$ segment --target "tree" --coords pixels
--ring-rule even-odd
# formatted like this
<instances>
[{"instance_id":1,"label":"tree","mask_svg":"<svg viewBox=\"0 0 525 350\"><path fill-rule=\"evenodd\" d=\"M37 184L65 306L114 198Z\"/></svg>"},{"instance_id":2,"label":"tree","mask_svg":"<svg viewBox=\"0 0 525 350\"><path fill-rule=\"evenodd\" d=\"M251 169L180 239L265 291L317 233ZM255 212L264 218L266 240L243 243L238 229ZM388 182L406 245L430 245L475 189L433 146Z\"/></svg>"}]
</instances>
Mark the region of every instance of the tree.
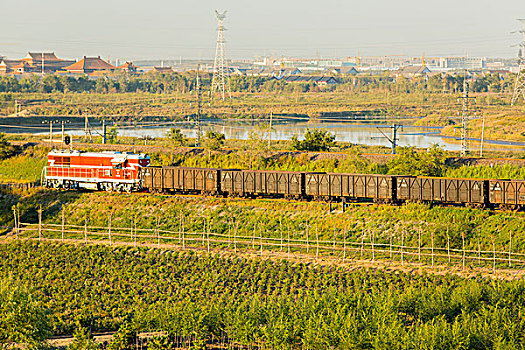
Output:
<instances>
[{"instance_id":1,"label":"tree","mask_svg":"<svg viewBox=\"0 0 525 350\"><path fill-rule=\"evenodd\" d=\"M96 350L100 348L94 341L91 335L89 330L83 327L79 326L79 327L75 329L73 342L67 347L67 350Z\"/></svg>"},{"instance_id":2,"label":"tree","mask_svg":"<svg viewBox=\"0 0 525 350\"><path fill-rule=\"evenodd\" d=\"M445 164L446 154L438 145L434 145L425 152L417 152L414 147L400 147L399 155L388 162L389 174L423 176L442 176L445 168Z\"/></svg>"},{"instance_id":3,"label":"tree","mask_svg":"<svg viewBox=\"0 0 525 350\"><path fill-rule=\"evenodd\" d=\"M8 141L4 133L0 133L0 160L7 158L11 156L15 153L15 149Z\"/></svg>"},{"instance_id":4,"label":"tree","mask_svg":"<svg viewBox=\"0 0 525 350\"><path fill-rule=\"evenodd\" d=\"M204 147L208 150L208 161L210 161L210 156L211 150L219 150L224 144L225 140L225 136L223 133L212 131L211 130L206 132L203 142Z\"/></svg>"},{"instance_id":5,"label":"tree","mask_svg":"<svg viewBox=\"0 0 525 350\"><path fill-rule=\"evenodd\" d=\"M170 128L170 129L167 133L167 137L172 145L173 147L180 146L184 146L187 140L186 139L182 133L180 129Z\"/></svg>"},{"instance_id":6,"label":"tree","mask_svg":"<svg viewBox=\"0 0 525 350\"><path fill-rule=\"evenodd\" d=\"M203 141L204 147L210 150L219 150L224 144L225 140L225 136L223 133L212 131L207 131L205 135L205 137Z\"/></svg>"},{"instance_id":7,"label":"tree","mask_svg":"<svg viewBox=\"0 0 525 350\"><path fill-rule=\"evenodd\" d=\"M304 136L304 140L302 141L298 140L296 136L292 136L292 148L296 150L309 151L315 152L322 151L329 151L331 147L335 146L335 135L330 133L327 131L319 129L310 129L308 128Z\"/></svg>"},{"instance_id":8,"label":"tree","mask_svg":"<svg viewBox=\"0 0 525 350\"><path fill-rule=\"evenodd\" d=\"M109 144L113 144L116 143L118 137L118 133L116 125L115 125L111 127L107 133L106 137L107 141Z\"/></svg>"},{"instance_id":9,"label":"tree","mask_svg":"<svg viewBox=\"0 0 525 350\"><path fill-rule=\"evenodd\" d=\"M136 330L134 328L130 323L126 322L121 325L117 332L114 335L111 342L108 344L107 349L110 350L120 350L131 349L135 339Z\"/></svg>"},{"instance_id":10,"label":"tree","mask_svg":"<svg viewBox=\"0 0 525 350\"><path fill-rule=\"evenodd\" d=\"M33 296L30 291L19 283L11 280L0 280L0 344L2 348L6 348L15 343L20 344L28 344L32 346L37 346L43 343L50 333L50 325L47 312L40 303Z\"/></svg>"}]
</instances>

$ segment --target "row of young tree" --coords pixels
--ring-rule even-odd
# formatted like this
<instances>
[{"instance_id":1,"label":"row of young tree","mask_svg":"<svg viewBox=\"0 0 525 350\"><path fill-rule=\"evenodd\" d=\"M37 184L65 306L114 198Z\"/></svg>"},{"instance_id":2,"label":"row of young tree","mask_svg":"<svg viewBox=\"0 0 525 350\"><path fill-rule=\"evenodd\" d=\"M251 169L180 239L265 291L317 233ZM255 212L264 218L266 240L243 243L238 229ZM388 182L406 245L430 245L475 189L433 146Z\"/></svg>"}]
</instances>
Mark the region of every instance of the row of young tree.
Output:
<instances>
[{"instance_id":1,"label":"row of young tree","mask_svg":"<svg viewBox=\"0 0 525 350\"><path fill-rule=\"evenodd\" d=\"M137 92L160 93L188 92L195 88L195 72L186 72L185 73L130 75L120 74L90 78L86 76L73 77L60 75L30 76L19 79L12 76L0 76L0 92L41 92L45 93L60 92L82 92L115 93ZM400 93L429 92L438 93L442 92L455 93L462 92L464 75L439 74L428 77L417 77L409 78L398 76L392 72L377 76L372 75L348 76L336 77L339 84L327 87L321 87L312 82L296 83L289 83L270 77L242 76L232 76L230 80L230 87L232 92L313 92L338 90L345 91L351 90L356 92L387 91ZM494 73L476 77L470 84L470 91L477 92L509 92L512 88L515 77L511 74L504 76ZM205 75L201 79L202 88L209 90L211 79L209 75Z\"/></svg>"},{"instance_id":2,"label":"row of young tree","mask_svg":"<svg viewBox=\"0 0 525 350\"><path fill-rule=\"evenodd\" d=\"M525 343L525 303L522 296L525 291L525 282L459 278L448 275L414 275L376 270L346 270L324 267L315 267L283 261L275 262L183 254L153 249L116 248L21 242L1 245L0 250L0 272L11 275L13 279L0 283L0 344L25 343L37 346L49 336L75 333L76 340L69 349L95 349L101 347L92 342L89 333L99 331L118 331L106 349L132 349L138 331L163 331L164 336L149 349L171 349L179 347L205 349L207 344L221 342L246 348L297 349L360 349L364 348L389 349L510 349L523 347Z\"/></svg>"}]
</instances>

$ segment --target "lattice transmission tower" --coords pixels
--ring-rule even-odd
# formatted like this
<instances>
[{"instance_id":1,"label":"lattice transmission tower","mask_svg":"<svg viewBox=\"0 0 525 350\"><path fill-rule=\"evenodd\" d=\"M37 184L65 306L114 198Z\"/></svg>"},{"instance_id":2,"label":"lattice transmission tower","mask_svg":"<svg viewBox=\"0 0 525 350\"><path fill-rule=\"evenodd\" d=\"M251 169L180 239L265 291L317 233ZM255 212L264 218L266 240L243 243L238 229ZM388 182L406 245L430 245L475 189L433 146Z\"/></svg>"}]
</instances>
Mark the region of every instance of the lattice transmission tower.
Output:
<instances>
[{"instance_id":1,"label":"lattice transmission tower","mask_svg":"<svg viewBox=\"0 0 525 350\"><path fill-rule=\"evenodd\" d=\"M231 98L231 90L230 86L229 75L227 71L227 67L225 65L226 61L225 52L225 45L224 32L226 29L223 24L223 21L226 16L226 11L219 13L216 9L215 12L218 22L218 26L217 31L218 31L216 51L214 65L212 82L211 91L212 95L219 92L223 100L225 99L227 91Z\"/></svg>"},{"instance_id":2,"label":"lattice transmission tower","mask_svg":"<svg viewBox=\"0 0 525 350\"><path fill-rule=\"evenodd\" d=\"M465 74L463 85L463 95L459 98L462 100L461 123L461 156L465 156L469 154L470 150L469 137L469 121L471 120L471 116L469 114L469 110L470 100L476 98L469 96L469 84L467 80L467 74Z\"/></svg>"},{"instance_id":3,"label":"lattice transmission tower","mask_svg":"<svg viewBox=\"0 0 525 350\"><path fill-rule=\"evenodd\" d=\"M518 71L514 87L512 100L511 104L513 107L521 96L525 99L525 59L523 55L523 51L525 48L525 19L517 19L523 24L523 28L518 32L524 35L524 39L519 45L518 62L519 66Z\"/></svg>"}]
</instances>

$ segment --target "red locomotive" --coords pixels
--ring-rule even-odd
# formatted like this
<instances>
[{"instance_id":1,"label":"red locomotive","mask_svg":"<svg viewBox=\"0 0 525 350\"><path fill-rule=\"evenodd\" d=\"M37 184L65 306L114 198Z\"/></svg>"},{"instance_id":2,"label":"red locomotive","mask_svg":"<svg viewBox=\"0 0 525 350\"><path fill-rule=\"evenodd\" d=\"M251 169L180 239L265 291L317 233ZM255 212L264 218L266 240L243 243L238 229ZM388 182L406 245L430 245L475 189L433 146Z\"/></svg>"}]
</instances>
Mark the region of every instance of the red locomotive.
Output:
<instances>
[{"instance_id":1,"label":"red locomotive","mask_svg":"<svg viewBox=\"0 0 525 350\"><path fill-rule=\"evenodd\" d=\"M89 152L62 150L53 150L48 155L48 165L44 168L43 179L43 186L53 188L76 189L83 188L97 190L101 190L123 192L129 192L139 190L143 187L140 178L140 168L150 166L150 156L143 154L138 154L122 152Z\"/></svg>"}]
</instances>

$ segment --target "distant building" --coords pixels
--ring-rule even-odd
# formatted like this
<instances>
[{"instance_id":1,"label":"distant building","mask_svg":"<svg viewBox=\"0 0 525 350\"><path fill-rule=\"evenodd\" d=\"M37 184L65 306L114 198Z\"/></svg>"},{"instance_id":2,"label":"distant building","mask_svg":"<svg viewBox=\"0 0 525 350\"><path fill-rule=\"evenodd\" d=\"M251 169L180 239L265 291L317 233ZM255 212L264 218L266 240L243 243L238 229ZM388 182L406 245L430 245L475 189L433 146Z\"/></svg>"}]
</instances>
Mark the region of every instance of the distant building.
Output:
<instances>
[{"instance_id":1,"label":"distant building","mask_svg":"<svg viewBox=\"0 0 525 350\"><path fill-rule=\"evenodd\" d=\"M62 69L74 63L74 60L68 60L60 59L56 56L54 52L39 53L33 52L28 52L25 58L22 59L22 61L26 62L33 70L41 73L43 68L45 73L52 73Z\"/></svg>"},{"instance_id":2,"label":"distant building","mask_svg":"<svg viewBox=\"0 0 525 350\"><path fill-rule=\"evenodd\" d=\"M14 60L6 59L2 59L2 61L0 63L0 74L6 74L15 73L14 67L18 65L23 61L19 60Z\"/></svg>"},{"instance_id":3,"label":"distant building","mask_svg":"<svg viewBox=\"0 0 525 350\"><path fill-rule=\"evenodd\" d=\"M175 72L172 67L159 67L155 66L154 68L153 66L152 72L157 73L164 73L168 74L169 73L173 73Z\"/></svg>"},{"instance_id":4,"label":"distant building","mask_svg":"<svg viewBox=\"0 0 525 350\"><path fill-rule=\"evenodd\" d=\"M334 74L352 75L356 75L359 73L356 67L350 66L343 66L345 67L341 67L333 68L333 69L329 71Z\"/></svg>"},{"instance_id":5,"label":"distant building","mask_svg":"<svg viewBox=\"0 0 525 350\"><path fill-rule=\"evenodd\" d=\"M60 59L52 52L43 53L29 52L24 58L15 60L2 59L0 63L0 74L13 74L36 73L42 73L43 70L46 73L53 73L64 68L65 67L75 62L72 60L68 60Z\"/></svg>"},{"instance_id":6,"label":"distant building","mask_svg":"<svg viewBox=\"0 0 525 350\"><path fill-rule=\"evenodd\" d=\"M299 83L312 82L320 86L333 85L340 83L333 77L321 76L285 76L287 77L283 77L279 80L283 80L287 83Z\"/></svg>"},{"instance_id":7,"label":"distant building","mask_svg":"<svg viewBox=\"0 0 525 350\"><path fill-rule=\"evenodd\" d=\"M101 72L113 71L118 68L114 66L101 59L100 56L96 57L88 57L84 56L84 58L79 61L64 68L65 71L70 73L85 74L91 74Z\"/></svg>"},{"instance_id":8,"label":"distant building","mask_svg":"<svg viewBox=\"0 0 525 350\"><path fill-rule=\"evenodd\" d=\"M126 62L126 63L122 65L117 67L119 69L124 71L133 73L137 71L139 67L135 66L132 62Z\"/></svg>"},{"instance_id":9,"label":"distant building","mask_svg":"<svg viewBox=\"0 0 525 350\"><path fill-rule=\"evenodd\" d=\"M246 70L245 74L248 76L263 76L270 77L274 76L274 70L270 68L252 68L254 69L250 69Z\"/></svg>"},{"instance_id":10,"label":"distant building","mask_svg":"<svg viewBox=\"0 0 525 350\"><path fill-rule=\"evenodd\" d=\"M431 71L425 66L408 66L410 67L405 67L399 68L396 72L397 75L400 75L408 78L409 77L423 76L428 75Z\"/></svg>"},{"instance_id":11,"label":"distant building","mask_svg":"<svg viewBox=\"0 0 525 350\"><path fill-rule=\"evenodd\" d=\"M447 69L481 69L485 68L485 64L486 60L485 58L473 57L441 57L439 61L439 67Z\"/></svg>"}]
</instances>

